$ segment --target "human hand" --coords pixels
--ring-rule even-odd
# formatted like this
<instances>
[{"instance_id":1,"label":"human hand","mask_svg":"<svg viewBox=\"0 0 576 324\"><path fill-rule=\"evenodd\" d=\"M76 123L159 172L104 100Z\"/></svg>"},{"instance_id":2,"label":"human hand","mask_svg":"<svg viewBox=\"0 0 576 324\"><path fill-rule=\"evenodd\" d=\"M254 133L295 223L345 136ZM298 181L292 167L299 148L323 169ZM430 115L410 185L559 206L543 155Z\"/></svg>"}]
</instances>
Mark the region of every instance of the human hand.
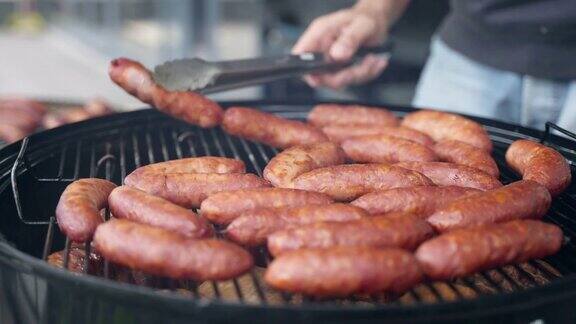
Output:
<instances>
[{"instance_id":1,"label":"human hand","mask_svg":"<svg viewBox=\"0 0 576 324\"><path fill-rule=\"evenodd\" d=\"M291 53L298 54L309 52L323 52L331 59L335 61L349 61L360 46L376 46L382 43L387 36L387 25L386 18L353 8L338 11L315 19L310 25L293 48ZM323 86L335 89L339 89L347 85L363 83L376 78L386 68L388 61L387 57L372 55L367 55L362 61L352 66L333 73L315 74L305 76L305 80L309 85L314 87Z\"/></svg>"}]
</instances>

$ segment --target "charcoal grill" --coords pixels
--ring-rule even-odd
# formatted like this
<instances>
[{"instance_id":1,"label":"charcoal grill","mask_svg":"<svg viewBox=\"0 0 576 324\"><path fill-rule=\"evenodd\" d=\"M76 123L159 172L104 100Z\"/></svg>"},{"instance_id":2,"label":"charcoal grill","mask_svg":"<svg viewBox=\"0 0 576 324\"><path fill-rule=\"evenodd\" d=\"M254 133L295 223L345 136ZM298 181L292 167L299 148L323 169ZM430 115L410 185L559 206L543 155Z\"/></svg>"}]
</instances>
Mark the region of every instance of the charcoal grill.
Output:
<instances>
[{"instance_id":1,"label":"charcoal grill","mask_svg":"<svg viewBox=\"0 0 576 324\"><path fill-rule=\"evenodd\" d=\"M98 118L33 135L0 150L0 322L5 323L334 323L340 322L371 323L465 322L576 323L576 251L574 240L576 236L576 194L574 186L555 199L546 220L561 226L566 236L566 242L559 254L543 259L487 271L454 281L426 283L395 299L378 296L340 300L317 300L296 295L280 294L269 289L261 279L261 270L257 268L247 275L232 281L197 283L157 278L148 286L117 282L109 279L111 266L106 262L97 276L79 274L51 266L44 261L49 253L64 249L66 266L71 244L59 231L54 219L54 211L59 196L67 184L76 179L86 177L106 178L120 184L123 178L136 167L166 160L192 156L215 155L243 159L249 172L261 175L264 165L277 153L276 149L227 135L220 129L201 129L170 118L154 110L149 109ZM506 183L519 179L504 163L504 151L513 140L524 138L541 141L559 150L572 164L576 159L576 153L573 139L552 135L551 130L556 129L568 136L574 136L550 123L544 132L486 119L474 118L486 127L495 146L494 155L500 168L502 181ZM253 106L290 118L304 119L313 103L223 102L224 106L238 105ZM268 259L264 250L255 250L260 266L265 266ZM411 108L387 106L399 115L409 112ZM89 251L90 245L85 243L84 248Z\"/></svg>"}]
</instances>

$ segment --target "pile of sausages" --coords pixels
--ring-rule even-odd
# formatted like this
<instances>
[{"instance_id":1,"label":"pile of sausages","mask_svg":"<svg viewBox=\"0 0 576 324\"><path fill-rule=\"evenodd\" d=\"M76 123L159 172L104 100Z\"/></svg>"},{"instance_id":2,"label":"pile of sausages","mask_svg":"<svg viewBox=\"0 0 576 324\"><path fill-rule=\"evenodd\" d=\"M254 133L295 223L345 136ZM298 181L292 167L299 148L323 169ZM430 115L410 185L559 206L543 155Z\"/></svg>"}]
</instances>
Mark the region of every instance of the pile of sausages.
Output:
<instances>
[{"instance_id":1,"label":"pile of sausages","mask_svg":"<svg viewBox=\"0 0 576 324\"><path fill-rule=\"evenodd\" d=\"M36 101L20 98L5 98L0 100L0 140L9 143L17 141L33 132L40 126L47 111L46 107L42 104Z\"/></svg>"},{"instance_id":2,"label":"pile of sausages","mask_svg":"<svg viewBox=\"0 0 576 324\"><path fill-rule=\"evenodd\" d=\"M9 143L17 141L34 132L40 127L48 129L83 120L112 113L112 109L101 99L95 99L88 102L82 107L68 108L57 111L49 111L43 103L33 100L21 98L5 98L0 100L0 140Z\"/></svg>"},{"instance_id":3,"label":"pile of sausages","mask_svg":"<svg viewBox=\"0 0 576 324\"><path fill-rule=\"evenodd\" d=\"M220 108L203 99L196 108L176 115L203 127L219 124L230 134L283 149L264 169L263 178L246 173L243 161L214 157L200 157L158 163L138 168L128 176L120 187L101 179L81 179L68 186L61 197L56 213L61 230L75 242L93 241L96 252L112 262L147 273L179 279L218 280L233 278L249 270L254 263L248 248L265 246L274 258L263 275L267 284L278 290L321 297L340 297L358 294L401 293L425 280L448 280L492 268L554 254L561 248L563 237L560 227L540 221L549 208L553 197L561 193L571 182L571 169L561 154L549 147L527 140L512 142L506 153L507 164L521 176L522 180L503 186L498 179L499 170L491 155L492 143L483 127L472 120L450 113L424 110L408 114L401 121L384 109L359 106L319 105L312 110L307 122L289 120L250 108L236 107L221 113L199 116L203 110ZM153 83L149 73L140 64L124 59L114 62L111 72L113 79L132 93L168 112L194 104L197 95L170 93ZM113 218L105 223L100 212L105 206L110 209Z\"/></svg>"}]
</instances>

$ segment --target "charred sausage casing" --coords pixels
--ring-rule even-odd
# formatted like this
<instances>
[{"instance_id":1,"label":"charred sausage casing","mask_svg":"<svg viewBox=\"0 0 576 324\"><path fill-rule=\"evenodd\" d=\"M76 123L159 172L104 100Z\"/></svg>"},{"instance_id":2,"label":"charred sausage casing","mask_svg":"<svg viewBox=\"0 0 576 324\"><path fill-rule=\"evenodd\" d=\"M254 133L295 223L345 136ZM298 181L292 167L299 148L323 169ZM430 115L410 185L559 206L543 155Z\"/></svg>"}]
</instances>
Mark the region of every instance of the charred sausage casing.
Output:
<instances>
[{"instance_id":1,"label":"charred sausage casing","mask_svg":"<svg viewBox=\"0 0 576 324\"><path fill-rule=\"evenodd\" d=\"M401 122L401 126L412 128L428 135L435 141L452 140L457 140L462 141L491 153L493 145L485 129L479 124L469 119L459 115L451 113L429 110L422 110L413 113L407 114Z\"/></svg>"},{"instance_id":2,"label":"charred sausage casing","mask_svg":"<svg viewBox=\"0 0 576 324\"><path fill-rule=\"evenodd\" d=\"M290 251L306 248L329 248L337 246L364 246L381 248L386 247L394 247L413 250L421 243L434 235L434 230L427 222L419 217L409 214L391 216L377 216L342 222L322 222L278 231L270 235L267 240L268 249L272 255L277 256Z\"/></svg>"},{"instance_id":3,"label":"charred sausage casing","mask_svg":"<svg viewBox=\"0 0 576 324\"><path fill-rule=\"evenodd\" d=\"M380 249L364 247L337 247L326 249L305 249L289 252L278 257L269 266L264 277L266 283L274 288L284 291L320 297L342 297L354 294L373 294L385 292L402 293L421 282L423 275L418 263L410 252L394 248Z\"/></svg>"},{"instance_id":4,"label":"charred sausage casing","mask_svg":"<svg viewBox=\"0 0 576 324\"><path fill-rule=\"evenodd\" d=\"M200 217L190 210L179 206L159 197L153 196L137 189L125 186L121 186L113 190L108 198L109 206L111 211L116 218L124 218L136 222L155 226L179 233L184 236L191 238L199 238L208 237L213 235L213 231L212 227L205 219Z\"/></svg>"},{"instance_id":5,"label":"charred sausage casing","mask_svg":"<svg viewBox=\"0 0 576 324\"><path fill-rule=\"evenodd\" d=\"M233 278L246 272L253 266L253 260L249 253L235 244L221 240L211 239L190 239L168 230L134 222L124 219L113 219L99 226L93 238L96 249L108 260L135 269L141 270L147 273L177 279L191 279L200 281L209 280L225 280Z\"/></svg>"},{"instance_id":6,"label":"charred sausage casing","mask_svg":"<svg viewBox=\"0 0 576 324\"><path fill-rule=\"evenodd\" d=\"M447 140L445 141L441 141L435 144L434 151L440 160L473 167L485 172L495 178L499 178L499 170L497 164L488 152L463 142L454 140Z\"/></svg>"},{"instance_id":7,"label":"charred sausage casing","mask_svg":"<svg viewBox=\"0 0 576 324\"><path fill-rule=\"evenodd\" d=\"M319 168L334 165L343 164L345 161L345 155L339 145L329 142L323 142L314 144L295 146L287 149L274 156L266 166L263 173L265 179L271 182L272 185L283 188L292 188L294 179L298 176L309 171Z\"/></svg>"},{"instance_id":8,"label":"charred sausage casing","mask_svg":"<svg viewBox=\"0 0 576 324\"><path fill-rule=\"evenodd\" d=\"M136 188L151 194L165 199L186 208L194 208L199 207L203 200L209 196L218 192L242 189L268 187L269 183L265 180L253 174L225 174L177 173L161 174L155 173L144 173L134 177L129 176L125 178L125 185Z\"/></svg>"},{"instance_id":9,"label":"charred sausage casing","mask_svg":"<svg viewBox=\"0 0 576 324\"><path fill-rule=\"evenodd\" d=\"M571 172L570 167L565 158L558 152L551 148L541 144L527 140L518 140L511 144L506 153L506 160L509 166L517 172L521 174L523 179L535 181L546 187L550 192L552 196L556 196L566 189L571 181Z\"/></svg>"},{"instance_id":10,"label":"charred sausage casing","mask_svg":"<svg viewBox=\"0 0 576 324\"><path fill-rule=\"evenodd\" d=\"M435 184L439 186L454 186L474 188L482 190L490 190L501 187L502 185L499 180L478 169L463 165L445 162L414 162L400 162L393 165L418 172L419 172L429 178Z\"/></svg>"},{"instance_id":11,"label":"charred sausage casing","mask_svg":"<svg viewBox=\"0 0 576 324\"><path fill-rule=\"evenodd\" d=\"M222 120L223 112L222 108L215 102L202 95L189 91L169 91L155 83L150 72L141 64L135 61L125 58L119 58L112 61L109 68L109 75L112 80L127 92L144 102L152 105L161 111L192 124L207 128L216 126L220 124Z\"/></svg>"},{"instance_id":12,"label":"charred sausage casing","mask_svg":"<svg viewBox=\"0 0 576 324\"><path fill-rule=\"evenodd\" d=\"M372 214L381 214L393 212L410 212L425 218L437 209L452 201L480 191L479 189L451 186L440 187L432 186L421 186L419 187L413 187L397 188L369 193L351 202L351 204L362 208Z\"/></svg>"},{"instance_id":13,"label":"charred sausage casing","mask_svg":"<svg viewBox=\"0 0 576 324\"><path fill-rule=\"evenodd\" d=\"M56 210L56 216L60 230L74 242L84 242L91 239L97 226L104 221L99 211L107 207L109 194L117 186L113 183L106 180L95 178L87 178L74 181L68 185L60 197Z\"/></svg>"},{"instance_id":14,"label":"charred sausage casing","mask_svg":"<svg viewBox=\"0 0 576 324\"><path fill-rule=\"evenodd\" d=\"M280 117L273 114L260 111L256 109L243 107L231 107L225 111L222 127L227 133L253 141L260 142L273 147L282 148L286 148L297 145L303 145L324 142L329 139L318 129L305 123Z\"/></svg>"},{"instance_id":15,"label":"charred sausage casing","mask_svg":"<svg viewBox=\"0 0 576 324\"><path fill-rule=\"evenodd\" d=\"M537 219L543 217L546 212L549 208L551 203L551 196L545 187L533 181L527 180L522 180L494 190L477 193L455 200L436 210L427 220L437 231L443 232L459 228L509 221L516 219L532 218Z\"/></svg>"},{"instance_id":16,"label":"charred sausage casing","mask_svg":"<svg viewBox=\"0 0 576 324\"><path fill-rule=\"evenodd\" d=\"M226 229L226 234L228 238L240 244L250 246L257 246L265 243L268 236L276 231L288 228L324 221L337 222L358 220L368 215L366 212L360 208L345 204L331 204L327 205L308 205L299 207L287 208L264 208L247 211L233 221Z\"/></svg>"},{"instance_id":17,"label":"charred sausage casing","mask_svg":"<svg viewBox=\"0 0 576 324\"><path fill-rule=\"evenodd\" d=\"M427 135L421 132L409 128L393 126L367 125L336 125L323 126L322 130L332 142L340 143L346 140L357 136L376 135L385 135L410 140L425 146L431 147L434 145L434 141Z\"/></svg>"},{"instance_id":18,"label":"charred sausage casing","mask_svg":"<svg viewBox=\"0 0 576 324\"><path fill-rule=\"evenodd\" d=\"M403 187L422 186L433 185L432 181L420 173L399 167L382 164L349 164L320 168L303 174L296 178L294 182L295 188L300 189L324 193L338 201L350 201L360 196L373 191Z\"/></svg>"},{"instance_id":19,"label":"charred sausage casing","mask_svg":"<svg viewBox=\"0 0 576 324\"><path fill-rule=\"evenodd\" d=\"M310 112L308 118L308 122L317 127L320 127L328 125L367 125L390 126L398 126L398 120L391 111L381 108L371 107L356 105L324 104L318 104Z\"/></svg>"},{"instance_id":20,"label":"charred sausage casing","mask_svg":"<svg viewBox=\"0 0 576 324\"><path fill-rule=\"evenodd\" d=\"M244 212L260 208L284 208L308 205L324 205L333 202L328 196L320 193L304 191L303 190L279 188L257 188L255 189L247 189L223 192L212 195L201 204L201 212L202 216L217 224L227 224L239 216Z\"/></svg>"},{"instance_id":21,"label":"charred sausage casing","mask_svg":"<svg viewBox=\"0 0 576 324\"><path fill-rule=\"evenodd\" d=\"M530 259L544 257L555 253L560 249L563 237L562 230L557 226L533 220L517 220L506 223L482 226L466 229L455 230L423 243L416 252L416 256L427 276L435 280L444 280L467 275L480 271L513 263L523 262Z\"/></svg>"},{"instance_id":22,"label":"charred sausage casing","mask_svg":"<svg viewBox=\"0 0 576 324\"><path fill-rule=\"evenodd\" d=\"M377 134L379 135L369 135L353 137L342 142L342 148L348 157L354 161L358 162L381 163L391 163L403 161L436 161L437 157L433 150L423 145L409 140L386 135Z\"/></svg>"}]
</instances>

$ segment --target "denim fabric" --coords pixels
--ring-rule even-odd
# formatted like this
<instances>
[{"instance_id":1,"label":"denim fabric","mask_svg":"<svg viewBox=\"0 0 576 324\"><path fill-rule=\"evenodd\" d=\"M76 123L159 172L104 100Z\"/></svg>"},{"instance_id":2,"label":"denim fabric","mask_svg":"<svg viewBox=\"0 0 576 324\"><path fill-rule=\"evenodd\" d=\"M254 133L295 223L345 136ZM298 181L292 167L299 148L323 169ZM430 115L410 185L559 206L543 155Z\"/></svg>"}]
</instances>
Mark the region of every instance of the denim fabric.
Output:
<instances>
[{"instance_id":1,"label":"denim fabric","mask_svg":"<svg viewBox=\"0 0 576 324\"><path fill-rule=\"evenodd\" d=\"M539 129L543 129L546 121L552 121L571 131L576 132L576 81L560 81L537 78L497 69L478 63L455 51L436 38L432 41L431 53L419 81L413 103L414 107L431 108L496 119Z\"/></svg>"}]
</instances>

